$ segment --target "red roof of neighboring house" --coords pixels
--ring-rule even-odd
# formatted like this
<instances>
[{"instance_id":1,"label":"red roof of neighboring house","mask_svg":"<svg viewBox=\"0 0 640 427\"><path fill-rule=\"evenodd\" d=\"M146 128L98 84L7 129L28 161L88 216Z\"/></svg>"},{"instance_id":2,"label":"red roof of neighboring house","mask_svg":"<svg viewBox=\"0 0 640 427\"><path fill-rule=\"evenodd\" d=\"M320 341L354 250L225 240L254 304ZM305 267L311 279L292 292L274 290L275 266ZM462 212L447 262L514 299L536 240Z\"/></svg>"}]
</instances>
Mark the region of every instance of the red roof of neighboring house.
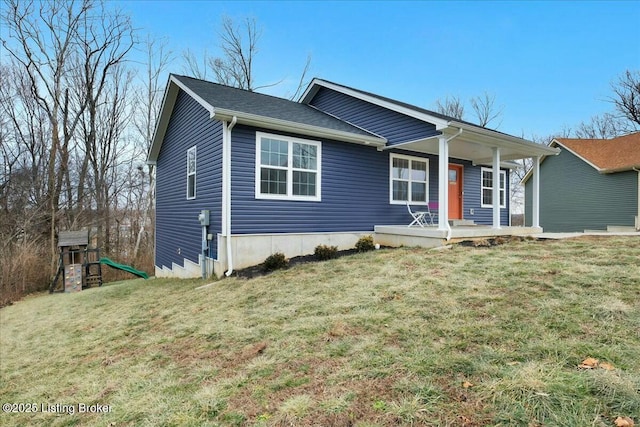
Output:
<instances>
[{"instance_id":1,"label":"red roof of neighboring house","mask_svg":"<svg viewBox=\"0 0 640 427\"><path fill-rule=\"evenodd\" d=\"M557 142L603 172L611 172L629 170L636 168L640 169L640 132L636 132L631 134L611 139L589 139L555 138Z\"/></svg>"}]
</instances>

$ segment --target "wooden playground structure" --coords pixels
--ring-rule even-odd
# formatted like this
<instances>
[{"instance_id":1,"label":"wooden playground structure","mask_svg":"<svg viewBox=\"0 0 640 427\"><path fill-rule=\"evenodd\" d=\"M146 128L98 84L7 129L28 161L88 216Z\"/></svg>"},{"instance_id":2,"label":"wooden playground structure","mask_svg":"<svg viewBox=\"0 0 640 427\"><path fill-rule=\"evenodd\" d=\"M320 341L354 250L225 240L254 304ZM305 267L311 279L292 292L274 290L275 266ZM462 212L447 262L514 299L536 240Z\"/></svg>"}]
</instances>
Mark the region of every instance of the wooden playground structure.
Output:
<instances>
[{"instance_id":1,"label":"wooden playground structure","mask_svg":"<svg viewBox=\"0 0 640 427\"><path fill-rule=\"evenodd\" d=\"M64 231L59 233L58 238L59 260L57 273L49 288L50 294L56 291L67 292L76 292L96 285L101 287L103 283L102 272L102 263L112 268L125 271L141 278L148 279L147 273L128 265L120 264L108 258L100 257L100 248L89 248L89 231L84 231ZM63 279L62 286L58 288L58 281L61 275Z\"/></svg>"},{"instance_id":2,"label":"wooden playground structure","mask_svg":"<svg viewBox=\"0 0 640 427\"><path fill-rule=\"evenodd\" d=\"M57 290L67 292L75 292L95 285L102 286L102 269L100 259L100 249L96 248L89 248L89 231L67 231L59 233L58 240L59 257L58 268L56 275L49 288L50 294ZM63 278L62 287L58 289L58 280L61 274Z\"/></svg>"}]
</instances>

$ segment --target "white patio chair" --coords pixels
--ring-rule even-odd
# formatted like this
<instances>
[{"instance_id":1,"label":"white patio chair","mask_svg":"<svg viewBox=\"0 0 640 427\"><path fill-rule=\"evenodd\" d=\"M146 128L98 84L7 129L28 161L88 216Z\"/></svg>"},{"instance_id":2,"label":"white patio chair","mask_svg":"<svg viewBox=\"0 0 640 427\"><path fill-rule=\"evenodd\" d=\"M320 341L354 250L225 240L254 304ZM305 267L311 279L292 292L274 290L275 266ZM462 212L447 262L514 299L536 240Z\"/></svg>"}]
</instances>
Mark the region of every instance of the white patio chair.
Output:
<instances>
[{"instance_id":1,"label":"white patio chair","mask_svg":"<svg viewBox=\"0 0 640 427\"><path fill-rule=\"evenodd\" d=\"M418 226L423 227L426 225L426 221L425 217L428 213L424 211L412 211L409 202L407 201L406 205L409 213L412 217L413 221L407 226L410 227L414 225L420 225Z\"/></svg>"},{"instance_id":2,"label":"white patio chair","mask_svg":"<svg viewBox=\"0 0 640 427\"><path fill-rule=\"evenodd\" d=\"M439 209L439 203L437 202L429 202L427 205L427 210L425 216L425 223L427 223L430 225L435 225L437 222L438 213Z\"/></svg>"}]
</instances>

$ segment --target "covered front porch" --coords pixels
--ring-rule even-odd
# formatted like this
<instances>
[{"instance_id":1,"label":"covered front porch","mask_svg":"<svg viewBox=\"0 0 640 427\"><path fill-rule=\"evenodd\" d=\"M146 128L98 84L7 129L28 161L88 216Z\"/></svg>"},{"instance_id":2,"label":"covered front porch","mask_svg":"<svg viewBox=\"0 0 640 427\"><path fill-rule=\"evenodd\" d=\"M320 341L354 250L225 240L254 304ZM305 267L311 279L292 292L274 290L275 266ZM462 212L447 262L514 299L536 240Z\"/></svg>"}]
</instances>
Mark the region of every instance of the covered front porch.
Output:
<instances>
[{"instance_id":1,"label":"covered front porch","mask_svg":"<svg viewBox=\"0 0 640 427\"><path fill-rule=\"evenodd\" d=\"M542 156L559 154L558 149L538 144L502 133L462 122L450 121L443 124L436 123L436 129L441 133L423 139L388 145L382 149L401 149L421 153L436 155L438 159L438 170L437 177L438 185L437 201L438 209L437 224L431 227L412 227L392 225L376 226L376 234L387 235L416 236L422 238L444 239L509 235L522 235L538 233L542 231L539 225L539 167ZM501 186L500 174L502 169L518 167L514 160L531 159L531 164L533 183L532 218L532 227L512 227L500 216L508 205L505 200L510 194L508 181ZM482 207L491 209L491 221L484 220L482 225L457 225L452 227L449 220L473 220L473 208L466 210L462 208L466 198L460 186L457 191L453 191L452 182L456 175L452 167L457 166L455 158L468 161L474 166L481 166L488 177L480 176L481 199Z\"/></svg>"}]
</instances>

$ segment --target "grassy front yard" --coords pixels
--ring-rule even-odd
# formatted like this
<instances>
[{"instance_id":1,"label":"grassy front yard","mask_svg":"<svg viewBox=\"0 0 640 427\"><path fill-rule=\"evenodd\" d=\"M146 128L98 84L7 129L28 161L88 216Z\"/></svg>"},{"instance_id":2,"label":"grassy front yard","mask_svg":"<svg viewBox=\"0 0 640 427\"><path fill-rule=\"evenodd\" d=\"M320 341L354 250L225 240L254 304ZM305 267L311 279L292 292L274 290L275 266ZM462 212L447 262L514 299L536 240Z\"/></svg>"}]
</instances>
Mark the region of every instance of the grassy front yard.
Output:
<instances>
[{"instance_id":1,"label":"grassy front yard","mask_svg":"<svg viewBox=\"0 0 640 427\"><path fill-rule=\"evenodd\" d=\"M360 254L320 263L310 263L254 279L226 279L199 290L207 281L136 280L116 283L78 293L34 296L0 310L0 403L35 404L36 413L0 413L1 425L205 426L226 425L282 425L573 426L614 426L617 417L629 417L640 424L640 238L609 237L551 241L519 241L489 248L457 247L442 251L403 248Z\"/></svg>"}]
</instances>

